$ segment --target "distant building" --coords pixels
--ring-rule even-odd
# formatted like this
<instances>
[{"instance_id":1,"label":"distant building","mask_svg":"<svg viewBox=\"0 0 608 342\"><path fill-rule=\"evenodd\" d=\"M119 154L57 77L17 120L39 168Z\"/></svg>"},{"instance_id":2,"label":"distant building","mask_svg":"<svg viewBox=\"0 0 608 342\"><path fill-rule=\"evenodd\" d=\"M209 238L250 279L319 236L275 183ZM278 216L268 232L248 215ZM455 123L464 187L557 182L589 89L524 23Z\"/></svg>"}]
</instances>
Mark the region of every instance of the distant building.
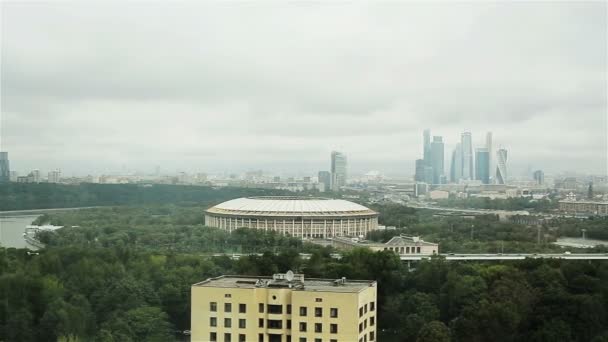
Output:
<instances>
[{"instance_id":1,"label":"distant building","mask_svg":"<svg viewBox=\"0 0 608 342\"><path fill-rule=\"evenodd\" d=\"M11 175L10 170L10 166L8 156L8 152L0 152L0 183L6 183L10 182Z\"/></svg>"},{"instance_id":2,"label":"distant building","mask_svg":"<svg viewBox=\"0 0 608 342\"><path fill-rule=\"evenodd\" d=\"M331 162L332 184L332 190L338 190L342 187L346 185L347 177L347 159L346 155L340 152L334 151L331 154Z\"/></svg>"},{"instance_id":3,"label":"distant building","mask_svg":"<svg viewBox=\"0 0 608 342\"><path fill-rule=\"evenodd\" d=\"M433 175L433 184L441 184L441 178L444 174L444 144L441 136L434 136L431 145L431 164Z\"/></svg>"},{"instance_id":4,"label":"distant building","mask_svg":"<svg viewBox=\"0 0 608 342\"><path fill-rule=\"evenodd\" d=\"M331 342L344 341L375 342L377 338L378 315L377 298L377 282L369 280L325 279L305 279L303 274L294 274L289 270L286 274L276 274L271 277L247 276L220 276L192 285L191 292L191 340L210 342L283 342L320 341Z\"/></svg>"},{"instance_id":5,"label":"distant building","mask_svg":"<svg viewBox=\"0 0 608 342\"><path fill-rule=\"evenodd\" d=\"M423 182L428 184L432 184L433 182L433 169L432 167L427 165L425 161L423 159L420 159L416 160L416 168L415 181L419 182Z\"/></svg>"},{"instance_id":6,"label":"distant building","mask_svg":"<svg viewBox=\"0 0 608 342\"><path fill-rule=\"evenodd\" d=\"M326 171L319 171L318 174L318 182L324 185L324 189L326 190L330 190L331 188L331 181L332 177L330 172Z\"/></svg>"},{"instance_id":7,"label":"distant building","mask_svg":"<svg viewBox=\"0 0 608 342\"><path fill-rule=\"evenodd\" d=\"M339 248L351 249L360 247L367 248L373 251L391 250L400 255L409 255L416 254L433 255L439 253L438 244L427 242L418 237L401 235L393 237L392 239L385 243L377 243L364 240L350 239L341 237L333 238L332 241L332 245Z\"/></svg>"},{"instance_id":8,"label":"distant building","mask_svg":"<svg viewBox=\"0 0 608 342\"><path fill-rule=\"evenodd\" d=\"M40 172L38 169L34 169L36 170L31 171L30 175L31 177L31 182L38 183L40 183L41 179Z\"/></svg>"},{"instance_id":9,"label":"distant building","mask_svg":"<svg viewBox=\"0 0 608 342\"><path fill-rule=\"evenodd\" d=\"M541 170L535 170L533 174L533 178L536 184L539 185L543 185L544 183L544 172Z\"/></svg>"},{"instance_id":10,"label":"distant building","mask_svg":"<svg viewBox=\"0 0 608 342\"><path fill-rule=\"evenodd\" d=\"M450 169L450 181L457 184L462 177L463 163L462 150L461 145L462 144L458 143L455 148L452 154Z\"/></svg>"},{"instance_id":11,"label":"distant building","mask_svg":"<svg viewBox=\"0 0 608 342\"><path fill-rule=\"evenodd\" d=\"M13 182L17 182L19 175L17 171L10 171L10 181Z\"/></svg>"},{"instance_id":12,"label":"distant building","mask_svg":"<svg viewBox=\"0 0 608 342\"><path fill-rule=\"evenodd\" d=\"M472 142L472 136L470 132L463 132L461 136L462 160L463 158L462 167L462 178L466 180L474 180L474 166Z\"/></svg>"},{"instance_id":13,"label":"distant building","mask_svg":"<svg viewBox=\"0 0 608 342\"><path fill-rule=\"evenodd\" d=\"M487 149L488 153L488 174L490 178L491 176L491 170L493 170L493 166L492 163L493 159L492 157L493 153L492 146L492 132L487 132L486 135L486 143L485 148Z\"/></svg>"},{"instance_id":14,"label":"distant building","mask_svg":"<svg viewBox=\"0 0 608 342\"><path fill-rule=\"evenodd\" d=\"M592 201L578 201L571 199L559 201L559 210L564 213L574 215L589 215L608 216L608 202Z\"/></svg>"},{"instance_id":15,"label":"distant building","mask_svg":"<svg viewBox=\"0 0 608 342\"><path fill-rule=\"evenodd\" d=\"M420 182L422 183L416 183L414 186L414 196L418 197L426 194L429 190L429 185L426 183Z\"/></svg>"},{"instance_id":16,"label":"distant building","mask_svg":"<svg viewBox=\"0 0 608 342\"><path fill-rule=\"evenodd\" d=\"M503 148L502 148L497 151L497 160L496 175L495 179L497 184L503 185L507 183L507 150Z\"/></svg>"},{"instance_id":17,"label":"distant building","mask_svg":"<svg viewBox=\"0 0 608 342\"><path fill-rule=\"evenodd\" d=\"M428 193L430 199L436 200L437 199L448 199L449 197L449 193L448 191L438 190L433 190Z\"/></svg>"},{"instance_id":18,"label":"distant building","mask_svg":"<svg viewBox=\"0 0 608 342\"><path fill-rule=\"evenodd\" d=\"M476 164L475 162L476 170L475 175L476 175L475 179L480 181L484 184L489 184L490 174L490 164L489 166L490 161L489 152L487 148L477 148L476 151Z\"/></svg>"},{"instance_id":19,"label":"distant building","mask_svg":"<svg viewBox=\"0 0 608 342\"><path fill-rule=\"evenodd\" d=\"M61 176L61 171L59 170L55 170L48 172L48 182L51 183L59 183Z\"/></svg>"}]
</instances>

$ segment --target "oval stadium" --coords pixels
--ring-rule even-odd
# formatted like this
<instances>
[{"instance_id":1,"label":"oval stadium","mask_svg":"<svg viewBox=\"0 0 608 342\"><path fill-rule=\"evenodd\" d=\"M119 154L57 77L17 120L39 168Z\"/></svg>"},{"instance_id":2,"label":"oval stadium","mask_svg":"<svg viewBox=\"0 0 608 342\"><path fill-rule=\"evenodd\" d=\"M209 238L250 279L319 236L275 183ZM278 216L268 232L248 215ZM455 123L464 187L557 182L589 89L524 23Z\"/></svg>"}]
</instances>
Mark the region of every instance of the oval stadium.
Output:
<instances>
[{"instance_id":1,"label":"oval stadium","mask_svg":"<svg viewBox=\"0 0 608 342\"><path fill-rule=\"evenodd\" d=\"M347 236L354 237L365 236L367 232L376 230L378 226L378 213L364 206L349 201L338 199L280 196L270 197L253 197L233 199L209 208L205 214L205 222L207 226L220 228L229 231L240 228L262 229L266 231L274 231L286 235L305 238L328 238L336 236Z\"/></svg>"}]
</instances>

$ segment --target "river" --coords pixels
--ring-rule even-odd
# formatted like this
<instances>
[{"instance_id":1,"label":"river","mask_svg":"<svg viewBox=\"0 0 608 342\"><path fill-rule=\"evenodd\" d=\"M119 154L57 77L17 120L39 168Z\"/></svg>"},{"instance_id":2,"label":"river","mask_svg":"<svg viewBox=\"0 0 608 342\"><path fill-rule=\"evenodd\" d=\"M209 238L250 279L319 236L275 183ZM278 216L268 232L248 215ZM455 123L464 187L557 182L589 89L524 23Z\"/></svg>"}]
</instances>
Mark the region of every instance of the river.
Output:
<instances>
[{"instance_id":1,"label":"river","mask_svg":"<svg viewBox=\"0 0 608 342\"><path fill-rule=\"evenodd\" d=\"M27 244L23 237L26 226L30 225L39 215L34 215L30 214L26 215L22 214L15 214L13 215L6 215L0 216L0 246L4 247L25 248L36 249L36 248Z\"/></svg>"},{"instance_id":2,"label":"river","mask_svg":"<svg viewBox=\"0 0 608 342\"><path fill-rule=\"evenodd\" d=\"M25 248L36 249L36 247L32 246L25 241L23 237L26 226L30 225L37 217L46 212L56 212L73 210L97 208L99 207L77 207L73 208L65 208L43 209L26 210L4 211L0 211L0 246L4 247Z\"/></svg>"}]
</instances>

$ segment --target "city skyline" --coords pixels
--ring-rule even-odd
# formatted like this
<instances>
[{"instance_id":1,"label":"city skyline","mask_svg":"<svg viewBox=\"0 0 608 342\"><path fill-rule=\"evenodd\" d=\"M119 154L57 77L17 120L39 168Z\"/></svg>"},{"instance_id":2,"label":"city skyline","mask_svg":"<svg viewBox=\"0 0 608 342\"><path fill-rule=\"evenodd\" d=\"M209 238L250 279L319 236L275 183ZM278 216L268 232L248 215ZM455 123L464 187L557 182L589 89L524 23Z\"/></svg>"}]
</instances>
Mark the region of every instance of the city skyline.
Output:
<instances>
[{"instance_id":1,"label":"city skyline","mask_svg":"<svg viewBox=\"0 0 608 342\"><path fill-rule=\"evenodd\" d=\"M492 131L498 139L493 144L509 146L512 174L519 174L530 166L551 173L570 171L606 174L606 27L605 4L539 3L511 4L401 4L300 6L295 4L236 6L217 4L186 4L178 6L124 4L119 9L98 4L45 4L47 11L32 11L34 4L3 3L1 150L10 152L12 169L21 170L61 168L64 174L89 174L128 169L149 170L160 164L164 169L201 170L212 172L269 169L284 173L303 172L312 174L327 169L327 154L336 149L349 155L349 171L360 174L372 169L395 175L413 175L423 127L433 127L434 134L452 138L465 131L478 132ZM168 32L161 23L166 15L180 18ZM458 140L445 138L445 153L450 155ZM132 16L139 16L137 32L132 30ZM472 137L474 146L480 146L481 135ZM530 28L524 32L513 28L523 25ZM89 49L92 42L102 53Z\"/></svg>"}]
</instances>

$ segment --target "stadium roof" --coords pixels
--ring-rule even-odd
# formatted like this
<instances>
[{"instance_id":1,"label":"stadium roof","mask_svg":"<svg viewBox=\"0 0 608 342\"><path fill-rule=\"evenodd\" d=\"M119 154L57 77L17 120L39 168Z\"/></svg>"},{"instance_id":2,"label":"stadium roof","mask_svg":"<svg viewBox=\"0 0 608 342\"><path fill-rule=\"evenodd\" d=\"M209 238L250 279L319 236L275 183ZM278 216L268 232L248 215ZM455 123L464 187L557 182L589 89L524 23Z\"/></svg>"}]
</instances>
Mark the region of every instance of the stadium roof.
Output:
<instances>
[{"instance_id":1,"label":"stadium roof","mask_svg":"<svg viewBox=\"0 0 608 342\"><path fill-rule=\"evenodd\" d=\"M278 214L287 214L306 215L325 214L329 215L358 214L372 215L377 213L366 207L346 200L336 199L300 197L281 196L271 196L267 197L258 197L240 198L224 202L206 210L210 213L229 214L267 215Z\"/></svg>"}]
</instances>

